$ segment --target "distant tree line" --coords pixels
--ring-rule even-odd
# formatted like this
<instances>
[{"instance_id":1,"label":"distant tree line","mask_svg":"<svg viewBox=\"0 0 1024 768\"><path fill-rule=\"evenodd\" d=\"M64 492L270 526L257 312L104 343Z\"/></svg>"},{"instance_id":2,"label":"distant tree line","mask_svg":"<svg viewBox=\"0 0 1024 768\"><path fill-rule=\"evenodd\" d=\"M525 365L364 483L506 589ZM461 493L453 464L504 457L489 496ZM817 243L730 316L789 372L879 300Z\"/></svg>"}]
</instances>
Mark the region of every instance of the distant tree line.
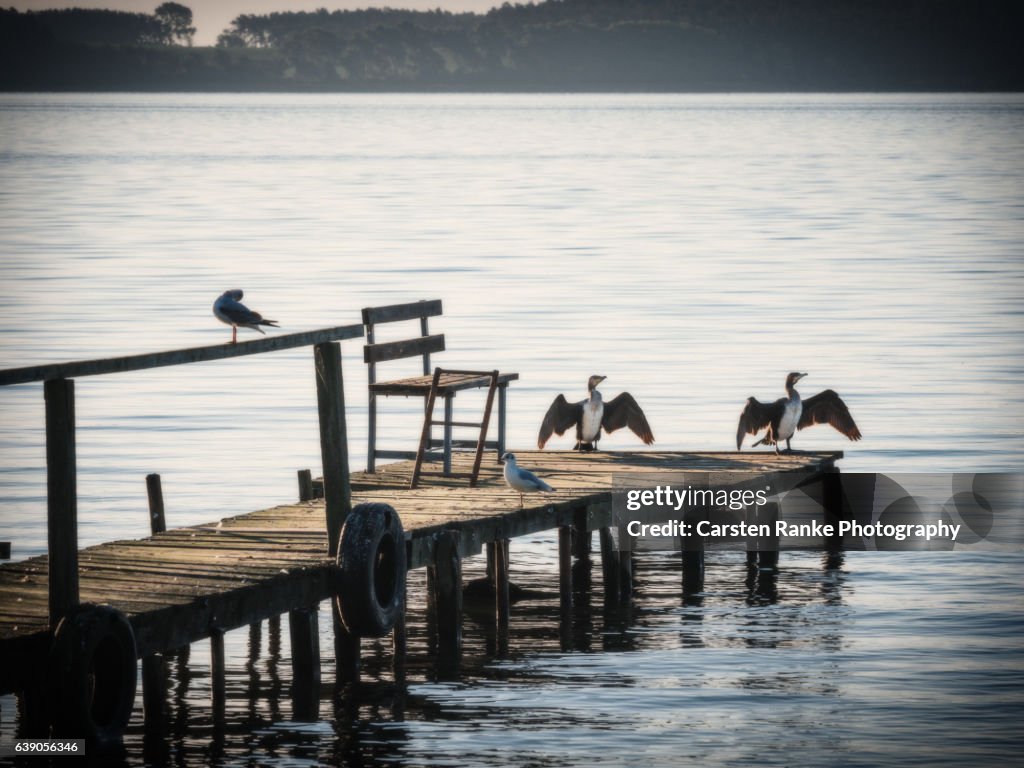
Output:
<instances>
[{"instance_id":1,"label":"distant tree line","mask_svg":"<svg viewBox=\"0 0 1024 768\"><path fill-rule=\"evenodd\" d=\"M192 48L192 13L185 5L164 2L152 15L82 10L28 12L0 11L0 89L290 90L626 90L631 91L790 90L1023 90L1024 74L1024 0L610 0L549 0L525 5L504 5L485 14L377 9L239 15L220 36L216 48Z\"/></svg>"}]
</instances>

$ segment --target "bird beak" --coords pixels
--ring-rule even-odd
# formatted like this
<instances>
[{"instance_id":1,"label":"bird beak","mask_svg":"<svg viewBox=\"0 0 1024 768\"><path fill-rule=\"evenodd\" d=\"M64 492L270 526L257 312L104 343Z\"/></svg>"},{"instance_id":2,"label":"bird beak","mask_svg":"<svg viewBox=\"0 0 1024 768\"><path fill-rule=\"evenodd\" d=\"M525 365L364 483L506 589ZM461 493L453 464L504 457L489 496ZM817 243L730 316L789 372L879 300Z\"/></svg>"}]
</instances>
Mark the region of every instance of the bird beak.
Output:
<instances>
[{"instance_id":1,"label":"bird beak","mask_svg":"<svg viewBox=\"0 0 1024 768\"><path fill-rule=\"evenodd\" d=\"M797 380L799 380L807 376L809 374L805 373L800 373Z\"/></svg>"}]
</instances>

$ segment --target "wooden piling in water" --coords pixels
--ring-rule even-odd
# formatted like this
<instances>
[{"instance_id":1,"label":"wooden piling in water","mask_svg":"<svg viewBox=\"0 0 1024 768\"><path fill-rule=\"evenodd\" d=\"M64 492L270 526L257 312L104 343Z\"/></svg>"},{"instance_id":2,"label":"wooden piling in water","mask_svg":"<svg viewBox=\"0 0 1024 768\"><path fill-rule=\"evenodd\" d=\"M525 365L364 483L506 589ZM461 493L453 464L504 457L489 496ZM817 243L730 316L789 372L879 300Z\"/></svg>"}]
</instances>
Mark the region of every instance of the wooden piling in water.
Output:
<instances>
[{"instance_id":1,"label":"wooden piling in water","mask_svg":"<svg viewBox=\"0 0 1024 768\"><path fill-rule=\"evenodd\" d=\"M143 704L144 725L147 731L152 732L162 731L162 727L166 712L166 664L162 654L152 654L143 658L142 663Z\"/></svg>"},{"instance_id":2,"label":"wooden piling in water","mask_svg":"<svg viewBox=\"0 0 1024 768\"><path fill-rule=\"evenodd\" d=\"M761 507L758 512L758 522L769 526L770 534L766 537L762 537L759 542L758 561L758 567L762 570L774 571L778 569L779 555L779 538L775 532L776 522L779 518L779 505L775 502L769 502Z\"/></svg>"},{"instance_id":3,"label":"wooden piling in water","mask_svg":"<svg viewBox=\"0 0 1024 768\"><path fill-rule=\"evenodd\" d=\"M621 594L619 584L620 572L618 560L619 556L610 528L606 526L599 529L599 535L602 563L602 570L605 600L606 604L618 603Z\"/></svg>"},{"instance_id":4,"label":"wooden piling in water","mask_svg":"<svg viewBox=\"0 0 1024 768\"><path fill-rule=\"evenodd\" d=\"M694 593L702 591L704 586L705 564L705 545L704 538L697 533L697 526L703 520L707 519L707 507L701 504L689 506L684 514L684 524L689 525L687 535L683 537L682 557L683 569L683 588L685 593Z\"/></svg>"},{"instance_id":5,"label":"wooden piling in water","mask_svg":"<svg viewBox=\"0 0 1024 768\"><path fill-rule=\"evenodd\" d=\"M293 715L296 720L309 721L316 719L319 701L320 673L320 656L318 626L318 612L316 607L291 610L288 615L292 658L292 691Z\"/></svg>"},{"instance_id":6,"label":"wooden piling in water","mask_svg":"<svg viewBox=\"0 0 1024 768\"><path fill-rule=\"evenodd\" d=\"M213 718L216 723L222 723L225 717L226 699L226 673L224 643L224 632L220 629L214 628L210 630L211 664L210 670Z\"/></svg>"},{"instance_id":7,"label":"wooden piling in water","mask_svg":"<svg viewBox=\"0 0 1024 768\"><path fill-rule=\"evenodd\" d=\"M11 558L11 542L4 541L0 541L0 558L5 560Z\"/></svg>"},{"instance_id":8,"label":"wooden piling in water","mask_svg":"<svg viewBox=\"0 0 1024 768\"><path fill-rule=\"evenodd\" d=\"M459 551L459 533L453 530L445 530L438 533L435 547L433 564L427 567L431 570L430 586L432 591L430 597L433 604L437 626L438 644L437 654L449 662L456 661L461 654L462 642L462 592L461 559Z\"/></svg>"},{"instance_id":9,"label":"wooden piling in water","mask_svg":"<svg viewBox=\"0 0 1024 768\"><path fill-rule=\"evenodd\" d=\"M348 632L344 625L336 597L332 602L332 609L335 655L337 675L337 683L341 684L358 682L361 668L361 642L359 637Z\"/></svg>"},{"instance_id":10,"label":"wooden piling in water","mask_svg":"<svg viewBox=\"0 0 1024 768\"><path fill-rule=\"evenodd\" d=\"M142 658L142 677L144 720L147 731L156 732L160 730L166 712L165 671L165 664L162 654L152 654ZM160 474L153 473L146 476L145 480L146 484L151 533L155 535L166 531L165 511Z\"/></svg>"},{"instance_id":11,"label":"wooden piling in water","mask_svg":"<svg viewBox=\"0 0 1024 768\"><path fill-rule=\"evenodd\" d=\"M68 611L79 604L78 542L77 535L77 488L74 379L57 378L44 381L47 480L48 575L49 623L54 628Z\"/></svg>"}]
</instances>

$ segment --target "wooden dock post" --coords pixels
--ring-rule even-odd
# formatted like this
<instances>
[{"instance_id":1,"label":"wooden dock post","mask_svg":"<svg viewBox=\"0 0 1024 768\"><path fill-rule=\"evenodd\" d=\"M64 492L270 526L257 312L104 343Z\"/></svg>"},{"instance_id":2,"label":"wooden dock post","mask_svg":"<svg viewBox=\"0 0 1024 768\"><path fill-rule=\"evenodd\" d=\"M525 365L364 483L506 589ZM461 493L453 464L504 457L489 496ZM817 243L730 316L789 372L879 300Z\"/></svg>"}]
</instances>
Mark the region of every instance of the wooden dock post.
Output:
<instances>
[{"instance_id":1,"label":"wooden dock post","mask_svg":"<svg viewBox=\"0 0 1024 768\"><path fill-rule=\"evenodd\" d=\"M293 707L293 719L300 721L315 721L318 713L320 680L320 657L318 627L318 612L316 607L291 610L288 615L292 658L292 685L291 692Z\"/></svg>"},{"instance_id":2,"label":"wooden dock post","mask_svg":"<svg viewBox=\"0 0 1024 768\"><path fill-rule=\"evenodd\" d=\"M336 669L336 683L341 684L358 682L360 676L361 662L361 641L359 637L348 632L343 623L337 599L331 601L333 622Z\"/></svg>"},{"instance_id":3,"label":"wooden dock post","mask_svg":"<svg viewBox=\"0 0 1024 768\"><path fill-rule=\"evenodd\" d=\"M4 541L0 541L0 558L5 560L11 558L11 542Z\"/></svg>"},{"instance_id":4,"label":"wooden dock post","mask_svg":"<svg viewBox=\"0 0 1024 768\"><path fill-rule=\"evenodd\" d=\"M299 502L307 502L313 500L314 496L314 491L312 477L312 473L310 469L298 470L297 474L299 494Z\"/></svg>"},{"instance_id":5,"label":"wooden dock post","mask_svg":"<svg viewBox=\"0 0 1024 768\"><path fill-rule=\"evenodd\" d=\"M211 657L211 684L213 719L216 724L222 724L225 718L226 696L226 675L224 641L224 631L218 628L211 628L210 633Z\"/></svg>"},{"instance_id":6,"label":"wooden dock post","mask_svg":"<svg viewBox=\"0 0 1024 768\"><path fill-rule=\"evenodd\" d=\"M589 508L585 508L575 513L572 525L573 545L573 554L579 559L589 559L591 555L592 545L592 536L587 524Z\"/></svg>"},{"instance_id":7,"label":"wooden dock post","mask_svg":"<svg viewBox=\"0 0 1024 768\"><path fill-rule=\"evenodd\" d=\"M151 654L142 659L143 706L144 724L146 731L152 733L161 731L166 711L166 668L163 654Z\"/></svg>"},{"instance_id":8,"label":"wooden dock post","mask_svg":"<svg viewBox=\"0 0 1024 768\"><path fill-rule=\"evenodd\" d=\"M150 518L151 532L155 534L166 531L165 511L161 479L160 475L154 473L146 476L146 483Z\"/></svg>"},{"instance_id":9,"label":"wooden dock post","mask_svg":"<svg viewBox=\"0 0 1024 768\"><path fill-rule=\"evenodd\" d=\"M74 379L57 378L44 381L48 509L48 579L49 623L54 628L68 611L79 604L78 546L77 531L77 491Z\"/></svg>"},{"instance_id":10,"label":"wooden dock post","mask_svg":"<svg viewBox=\"0 0 1024 768\"><path fill-rule=\"evenodd\" d=\"M602 562L602 570L604 587L605 603L609 604L618 603L621 594L619 583L620 572L619 565L619 554L616 549L613 537L609 527L600 527L599 534Z\"/></svg>"},{"instance_id":11,"label":"wooden dock post","mask_svg":"<svg viewBox=\"0 0 1024 768\"><path fill-rule=\"evenodd\" d=\"M759 570L777 571L779 559L779 538L775 532L775 526L779 516L779 505L775 502L769 502L761 507L758 512L758 523L770 525L771 535L761 538L759 542L758 561Z\"/></svg>"},{"instance_id":12,"label":"wooden dock post","mask_svg":"<svg viewBox=\"0 0 1024 768\"><path fill-rule=\"evenodd\" d=\"M330 557L336 557L341 529L345 519L351 511L351 494L340 343L336 342L321 342L314 347L324 488L329 552Z\"/></svg>"},{"instance_id":13,"label":"wooden dock post","mask_svg":"<svg viewBox=\"0 0 1024 768\"><path fill-rule=\"evenodd\" d=\"M457 668L462 646L462 591L461 558L459 551L459 532L454 530L444 530L437 534L433 564L429 566L431 593L429 597L433 606L437 626L439 666L449 671Z\"/></svg>"},{"instance_id":14,"label":"wooden dock post","mask_svg":"<svg viewBox=\"0 0 1024 768\"><path fill-rule=\"evenodd\" d=\"M700 521L707 519L707 506L702 504L689 506L684 514L684 523L689 526L689 534L683 537L683 549L682 553L683 569L683 593L694 593L702 591L704 586L705 556L705 549L704 538L696 533L696 529Z\"/></svg>"},{"instance_id":15,"label":"wooden dock post","mask_svg":"<svg viewBox=\"0 0 1024 768\"><path fill-rule=\"evenodd\" d=\"M822 506L824 510L824 522L833 526L834 533L824 541L826 553L833 554L838 553L842 548L843 536L839 534L839 523L845 519L844 501L841 476L837 467L822 474Z\"/></svg>"},{"instance_id":16,"label":"wooden dock post","mask_svg":"<svg viewBox=\"0 0 1024 768\"><path fill-rule=\"evenodd\" d=\"M162 730L162 725L166 710L166 673L165 662L162 654L152 654L143 658L142 664L143 709L145 727L147 731L154 733ZM146 483L151 533L156 534L166 531L165 509L160 474L153 473L146 476Z\"/></svg>"}]
</instances>

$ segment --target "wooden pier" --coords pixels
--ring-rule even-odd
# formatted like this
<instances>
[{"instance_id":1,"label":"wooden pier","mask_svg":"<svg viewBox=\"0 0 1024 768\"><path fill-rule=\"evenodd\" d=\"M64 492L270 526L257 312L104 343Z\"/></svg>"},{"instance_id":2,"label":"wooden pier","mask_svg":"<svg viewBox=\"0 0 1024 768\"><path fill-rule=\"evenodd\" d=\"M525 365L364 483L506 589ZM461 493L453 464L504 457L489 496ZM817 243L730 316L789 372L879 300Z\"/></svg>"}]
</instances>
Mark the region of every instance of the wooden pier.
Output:
<instances>
[{"instance_id":1,"label":"wooden pier","mask_svg":"<svg viewBox=\"0 0 1024 768\"><path fill-rule=\"evenodd\" d=\"M358 678L360 637L394 633L396 675L404 653L405 569L428 567L429 597L439 618L439 652L458 656L461 631L461 560L486 550L499 630L509 622L508 540L545 530L558 529L559 589L563 609L571 608L571 558L589 557L591 533L599 530L606 600L628 596L631 583L628 553L617 553L611 539L613 478L672 476L691 471L741 479L754 473L820 479L828 507L837 508L835 463L843 453L699 452L617 452L521 451L516 457L557 489L553 493L527 495L525 503L505 483L493 452L486 456L475 488L458 478L434 478L411 490L412 461L379 466L375 473L349 471L338 339L361 336L360 325L195 350L0 372L0 385L43 380L46 397L50 554L0 566L0 692L18 691L39 720L35 733L78 737L82 722L90 725L90 738L118 738L134 700L136 659L142 659L147 724L161 718L161 654L201 640L210 639L215 710L223 705L223 633L288 613L296 678L312 683L319 681L318 605L332 599L338 678ZM315 481L308 470L299 473L299 501L196 526L165 530L158 476L147 477L153 535L139 540L117 541L77 550L73 377L262 352L313 344L324 473ZM389 588L398 595L375 616L378 632L361 634L346 615L346 605L355 602L346 554L346 537L363 519L370 520L367 562L370 603ZM684 553L684 578L703 579L703 551ZM467 473L474 453L453 454L452 475ZM389 531L400 531L392 558L382 558ZM90 656L93 667L82 668L81 655ZM365 516L382 512L387 523ZM389 520L393 508L401 522Z\"/></svg>"}]
</instances>

